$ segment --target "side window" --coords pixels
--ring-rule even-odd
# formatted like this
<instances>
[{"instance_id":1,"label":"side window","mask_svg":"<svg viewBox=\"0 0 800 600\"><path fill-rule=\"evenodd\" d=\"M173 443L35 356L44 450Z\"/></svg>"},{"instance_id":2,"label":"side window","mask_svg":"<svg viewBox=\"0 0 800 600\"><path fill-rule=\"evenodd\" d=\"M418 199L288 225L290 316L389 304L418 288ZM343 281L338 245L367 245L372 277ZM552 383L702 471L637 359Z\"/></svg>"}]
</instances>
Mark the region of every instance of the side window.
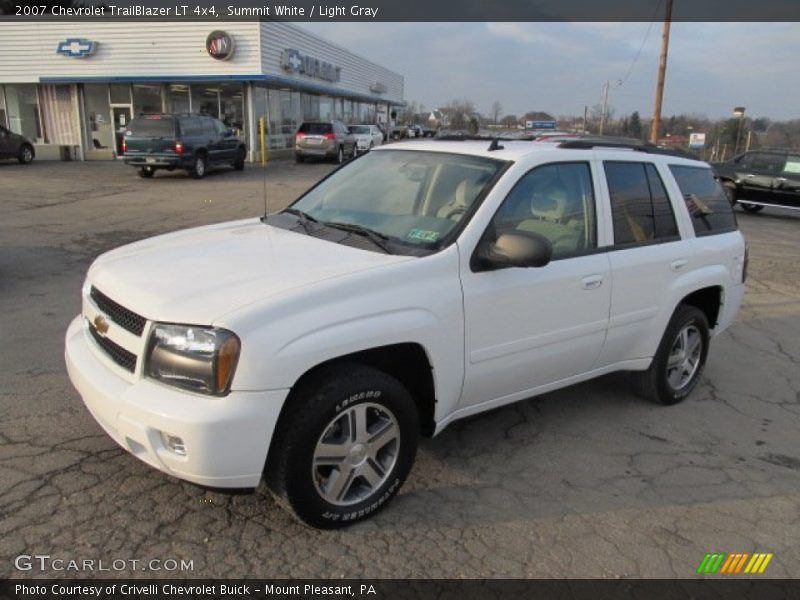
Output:
<instances>
[{"instance_id":1,"label":"side window","mask_svg":"<svg viewBox=\"0 0 800 600\"><path fill-rule=\"evenodd\" d=\"M202 131L203 135L209 136L213 136L218 135L215 128L214 119L210 118L202 118Z\"/></svg>"},{"instance_id":2,"label":"side window","mask_svg":"<svg viewBox=\"0 0 800 600\"><path fill-rule=\"evenodd\" d=\"M771 174L776 174L781 172L785 163L785 156L778 154L772 154L760 152L748 154L746 162L747 168L755 172Z\"/></svg>"},{"instance_id":3,"label":"side window","mask_svg":"<svg viewBox=\"0 0 800 600\"><path fill-rule=\"evenodd\" d=\"M788 155L785 164L783 168L783 173L790 175L796 178L800 175L800 155Z\"/></svg>"},{"instance_id":4,"label":"side window","mask_svg":"<svg viewBox=\"0 0 800 600\"><path fill-rule=\"evenodd\" d=\"M200 126L199 119L195 118L185 118L180 120L180 129L182 135L193 136L200 135L202 131Z\"/></svg>"},{"instance_id":5,"label":"side window","mask_svg":"<svg viewBox=\"0 0 800 600\"><path fill-rule=\"evenodd\" d=\"M718 182L714 179L711 169L707 168L679 165L670 165L670 169L682 193L692 220L693 225L696 235L700 236L731 231L737 229L736 219L726 193Z\"/></svg>"},{"instance_id":6,"label":"side window","mask_svg":"<svg viewBox=\"0 0 800 600\"><path fill-rule=\"evenodd\" d=\"M610 195L613 220L615 245L621 245L673 239L678 235L674 217L669 199L656 169L652 164L631 162L605 162L604 167Z\"/></svg>"},{"instance_id":7,"label":"side window","mask_svg":"<svg viewBox=\"0 0 800 600\"><path fill-rule=\"evenodd\" d=\"M658 172L654 165L650 164L646 164L646 170L653 208L653 214L655 226L655 236L657 239L668 238L675 238L679 235L671 202Z\"/></svg>"},{"instance_id":8,"label":"side window","mask_svg":"<svg viewBox=\"0 0 800 600\"><path fill-rule=\"evenodd\" d=\"M212 119L212 121L215 131L218 135L224 135L224 134L227 129L227 128L223 122L216 119Z\"/></svg>"},{"instance_id":9,"label":"side window","mask_svg":"<svg viewBox=\"0 0 800 600\"><path fill-rule=\"evenodd\" d=\"M495 215L489 230L495 236L511 230L529 231L545 236L553 245L553 259L577 255L596 248L595 202L590 169L588 163L555 163L534 168L520 179L505 199Z\"/></svg>"}]
</instances>

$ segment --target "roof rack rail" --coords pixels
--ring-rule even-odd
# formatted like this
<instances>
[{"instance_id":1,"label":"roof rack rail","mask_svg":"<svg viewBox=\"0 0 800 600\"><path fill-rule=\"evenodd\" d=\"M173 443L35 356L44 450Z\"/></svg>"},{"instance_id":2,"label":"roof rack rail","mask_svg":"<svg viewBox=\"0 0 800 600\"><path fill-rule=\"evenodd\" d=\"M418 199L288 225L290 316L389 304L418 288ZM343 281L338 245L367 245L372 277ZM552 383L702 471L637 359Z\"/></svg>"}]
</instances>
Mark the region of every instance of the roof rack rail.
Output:
<instances>
[{"instance_id":1,"label":"roof rack rail","mask_svg":"<svg viewBox=\"0 0 800 600\"><path fill-rule=\"evenodd\" d=\"M456 133L444 133L446 134L438 135L434 138L438 141L480 141L491 142L495 140L498 142L531 141L534 139L534 136L514 137L494 136Z\"/></svg>"},{"instance_id":2,"label":"roof rack rail","mask_svg":"<svg viewBox=\"0 0 800 600\"><path fill-rule=\"evenodd\" d=\"M559 145L560 148L569 149L617 148L624 149L629 149L634 151L653 154L668 155L684 158L699 160L698 158L690 153L680 149L665 148L657 146L651 143L647 143L636 140L629 140L622 138L583 138L579 139L562 141Z\"/></svg>"}]
</instances>

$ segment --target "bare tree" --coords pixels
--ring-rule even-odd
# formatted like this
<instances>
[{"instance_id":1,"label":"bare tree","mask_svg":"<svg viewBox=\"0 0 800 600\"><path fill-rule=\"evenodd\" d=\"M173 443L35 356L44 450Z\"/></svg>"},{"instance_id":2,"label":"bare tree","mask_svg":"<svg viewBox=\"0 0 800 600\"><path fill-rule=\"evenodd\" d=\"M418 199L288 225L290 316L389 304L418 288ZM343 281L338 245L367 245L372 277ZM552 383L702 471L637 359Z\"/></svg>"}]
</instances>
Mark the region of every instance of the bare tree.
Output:
<instances>
[{"instance_id":1,"label":"bare tree","mask_svg":"<svg viewBox=\"0 0 800 600\"><path fill-rule=\"evenodd\" d=\"M493 117L494 124L497 124L501 113L503 109L501 104L499 100L495 100L492 105L491 109Z\"/></svg>"}]
</instances>

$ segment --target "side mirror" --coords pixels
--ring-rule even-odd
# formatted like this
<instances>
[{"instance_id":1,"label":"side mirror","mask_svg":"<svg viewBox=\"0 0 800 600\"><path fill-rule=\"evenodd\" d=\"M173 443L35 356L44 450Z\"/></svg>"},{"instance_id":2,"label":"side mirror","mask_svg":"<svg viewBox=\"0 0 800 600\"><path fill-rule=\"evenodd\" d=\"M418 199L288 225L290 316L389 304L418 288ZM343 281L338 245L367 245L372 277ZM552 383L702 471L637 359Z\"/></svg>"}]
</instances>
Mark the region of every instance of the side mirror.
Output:
<instances>
[{"instance_id":1,"label":"side mirror","mask_svg":"<svg viewBox=\"0 0 800 600\"><path fill-rule=\"evenodd\" d=\"M472 266L474 271L485 271L516 267L525 268L546 266L552 259L552 245L548 239L536 233L524 231L514 231L500 234L496 241L482 244L473 257Z\"/></svg>"}]
</instances>

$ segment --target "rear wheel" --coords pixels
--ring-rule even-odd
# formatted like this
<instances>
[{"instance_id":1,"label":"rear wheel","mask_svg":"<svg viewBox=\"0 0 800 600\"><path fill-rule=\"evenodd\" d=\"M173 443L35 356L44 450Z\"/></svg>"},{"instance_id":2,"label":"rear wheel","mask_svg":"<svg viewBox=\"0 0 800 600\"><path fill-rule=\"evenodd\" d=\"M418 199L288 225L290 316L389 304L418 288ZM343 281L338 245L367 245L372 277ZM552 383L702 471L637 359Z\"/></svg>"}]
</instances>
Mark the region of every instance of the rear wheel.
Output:
<instances>
[{"instance_id":1,"label":"rear wheel","mask_svg":"<svg viewBox=\"0 0 800 600\"><path fill-rule=\"evenodd\" d=\"M278 427L267 469L267 479L270 489L301 520L314 527L333 529L366 518L380 509L396 494L410 471L415 457L419 433L418 417L414 402L407 390L395 379L382 371L356 363L345 363L322 369L300 384Z\"/></svg>"},{"instance_id":2,"label":"rear wheel","mask_svg":"<svg viewBox=\"0 0 800 600\"><path fill-rule=\"evenodd\" d=\"M344 150L342 146L340 146L337 153L336 160L337 164L342 164L344 161Z\"/></svg>"},{"instance_id":3,"label":"rear wheel","mask_svg":"<svg viewBox=\"0 0 800 600\"><path fill-rule=\"evenodd\" d=\"M192 167L190 171L191 176L196 179L202 179L206 175L207 169L207 160L204 154L198 154L195 158Z\"/></svg>"},{"instance_id":4,"label":"rear wheel","mask_svg":"<svg viewBox=\"0 0 800 600\"><path fill-rule=\"evenodd\" d=\"M154 176L155 170L153 167L143 167L139 169L138 170L138 175L143 178L151 178Z\"/></svg>"},{"instance_id":5,"label":"rear wheel","mask_svg":"<svg viewBox=\"0 0 800 600\"><path fill-rule=\"evenodd\" d=\"M242 171L245 167L246 153L244 148L241 148L237 151L237 155L233 165L236 170Z\"/></svg>"},{"instance_id":6,"label":"rear wheel","mask_svg":"<svg viewBox=\"0 0 800 600\"><path fill-rule=\"evenodd\" d=\"M645 397L665 405L671 405L680 402L690 394L697 384L704 368L709 347L709 327L705 314L696 307L688 305L680 305L673 315L666 329L649 370L634 374L640 393Z\"/></svg>"},{"instance_id":7,"label":"rear wheel","mask_svg":"<svg viewBox=\"0 0 800 600\"><path fill-rule=\"evenodd\" d=\"M296 163L303 163L305 158L301 155L296 153L295 158Z\"/></svg>"},{"instance_id":8,"label":"rear wheel","mask_svg":"<svg viewBox=\"0 0 800 600\"><path fill-rule=\"evenodd\" d=\"M18 160L20 164L30 164L34 157L34 152L32 146L29 144L23 144L19 151Z\"/></svg>"}]
</instances>

